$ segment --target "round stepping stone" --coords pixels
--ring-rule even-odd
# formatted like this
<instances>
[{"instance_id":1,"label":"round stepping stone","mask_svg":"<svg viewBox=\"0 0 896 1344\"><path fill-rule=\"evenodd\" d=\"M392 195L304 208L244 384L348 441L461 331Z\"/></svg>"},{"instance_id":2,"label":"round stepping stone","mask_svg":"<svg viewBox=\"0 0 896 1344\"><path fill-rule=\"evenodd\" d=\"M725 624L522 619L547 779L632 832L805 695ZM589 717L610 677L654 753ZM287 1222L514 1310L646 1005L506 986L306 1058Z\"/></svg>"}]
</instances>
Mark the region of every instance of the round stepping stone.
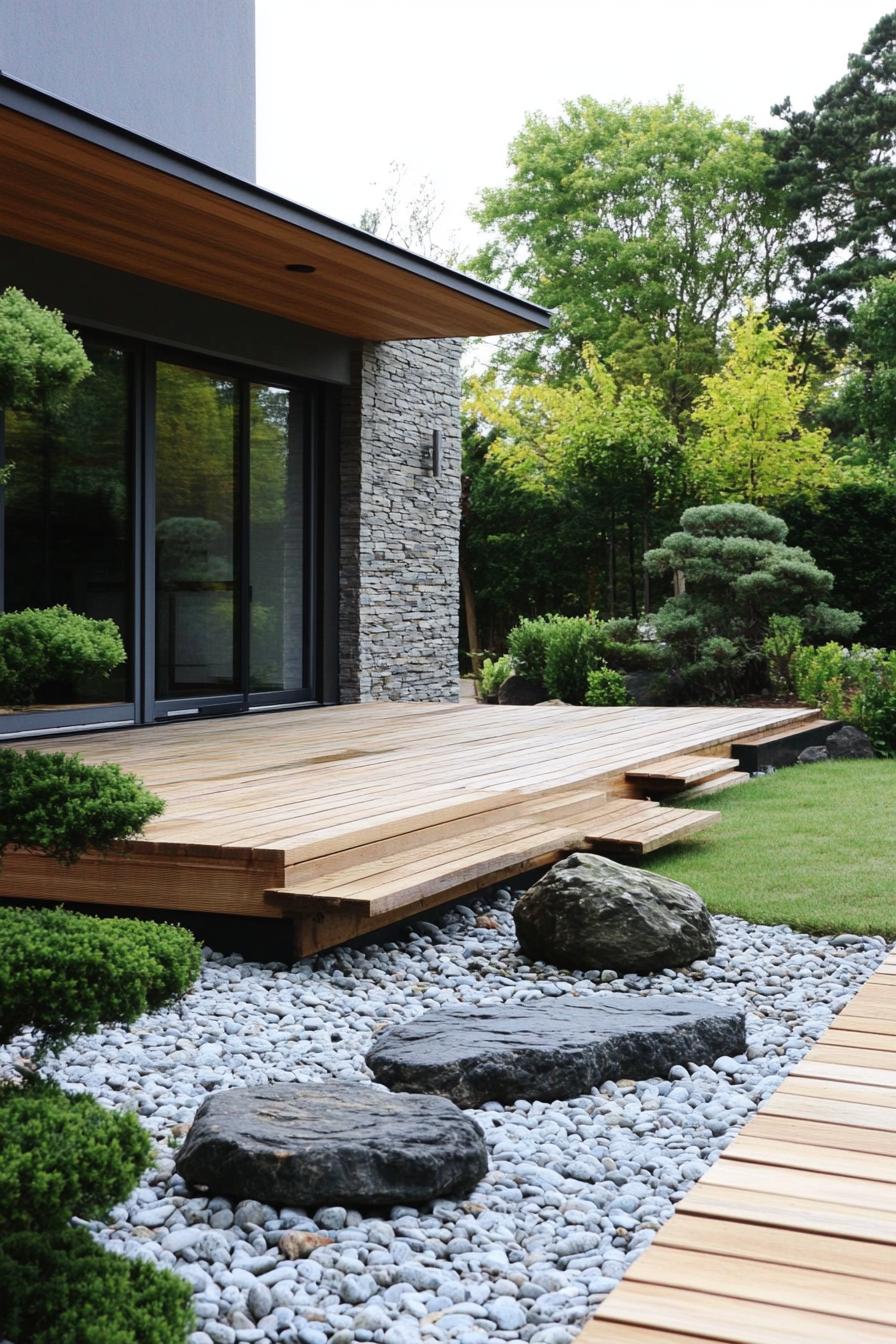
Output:
<instances>
[{"instance_id":1,"label":"round stepping stone","mask_svg":"<svg viewBox=\"0 0 896 1344\"><path fill-rule=\"evenodd\" d=\"M204 1101L176 1158L176 1169L187 1182L242 1199L252 1198L275 1206L385 1206L420 1203L447 1194L468 1193L488 1171L488 1157L482 1133L476 1123L443 1097L390 1093L364 1083L333 1083L318 1085L291 1084L221 1090Z\"/></svg>"},{"instance_id":2,"label":"round stepping stone","mask_svg":"<svg viewBox=\"0 0 896 1344\"><path fill-rule=\"evenodd\" d=\"M644 997L603 992L586 998L570 994L517 1005L462 1006L428 1012L412 1021L384 1031L365 1059L377 1080L392 1088L438 1094L468 1108L490 1101L510 1103L518 1099L559 1099L582 1095L607 1080L664 1076L674 1064L710 1063L722 1055L738 1055L746 1049L744 1013L704 998L674 995Z\"/></svg>"}]
</instances>

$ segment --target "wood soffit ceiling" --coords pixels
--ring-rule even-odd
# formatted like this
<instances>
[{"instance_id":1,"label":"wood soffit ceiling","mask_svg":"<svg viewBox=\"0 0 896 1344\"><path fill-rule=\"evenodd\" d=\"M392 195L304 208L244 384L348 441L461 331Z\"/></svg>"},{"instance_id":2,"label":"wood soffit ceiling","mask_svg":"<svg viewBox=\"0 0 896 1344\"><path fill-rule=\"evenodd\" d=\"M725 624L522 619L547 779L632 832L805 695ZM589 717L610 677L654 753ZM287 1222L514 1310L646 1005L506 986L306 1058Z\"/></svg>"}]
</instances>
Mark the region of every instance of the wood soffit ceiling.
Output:
<instances>
[{"instance_id":1,"label":"wood soffit ceiling","mask_svg":"<svg viewBox=\"0 0 896 1344\"><path fill-rule=\"evenodd\" d=\"M380 340L491 335L543 329L551 316L546 310L520 300L157 146L0 76L0 233L142 277L357 339ZM286 271L290 263L315 267L310 275Z\"/></svg>"}]
</instances>

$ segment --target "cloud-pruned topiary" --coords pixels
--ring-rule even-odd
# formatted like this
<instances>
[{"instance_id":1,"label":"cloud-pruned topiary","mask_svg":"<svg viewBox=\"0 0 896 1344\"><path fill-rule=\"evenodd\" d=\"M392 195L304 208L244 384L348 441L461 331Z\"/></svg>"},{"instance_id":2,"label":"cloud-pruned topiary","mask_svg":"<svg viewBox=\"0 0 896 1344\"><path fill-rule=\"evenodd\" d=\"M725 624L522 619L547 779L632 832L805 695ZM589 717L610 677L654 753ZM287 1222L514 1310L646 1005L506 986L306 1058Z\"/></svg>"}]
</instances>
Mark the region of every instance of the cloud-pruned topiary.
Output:
<instances>
[{"instance_id":1,"label":"cloud-pruned topiary","mask_svg":"<svg viewBox=\"0 0 896 1344\"><path fill-rule=\"evenodd\" d=\"M125 918L102 918L51 908L33 909L0 909L0 1041L7 1040L31 1026L39 1035L38 1056L61 1049L75 1034L95 1032L103 1022L129 1024L145 1013L165 1006L180 997L197 977L201 962L200 947L191 934L179 926Z\"/></svg>"},{"instance_id":2,"label":"cloud-pruned topiary","mask_svg":"<svg viewBox=\"0 0 896 1344\"><path fill-rule=\"evenodd\" d=\"M22 1344L182 1344L193 1323L190 1285L172 1272L102 1250L84 1227L65 1227L49 1232L22 1232L0 1237L0 1335Z\"/></svg>"},{"instance_id":3,"label":"cloud-pruned topiary","mask_svg":"<svg viewBox=\"0 0 896 1344\"><path fill-rule=\"evenodd\" d=\"M91 365L77 334L68 330L61 313L43 307L12 286L0 294L0 407L11 409L56 411L62 408L73 388L91 372Z\"/></svg>"},{"instance_id":4,"label":"cloud-pruned topiary","mask_svg":"<svg viewBox=\"0 0 896 1344\"><path fill-rule=\"evenodd\" d=\"M77 614L62 604L43 609L28 608L0 614L0 705L18 708L34 703L40 687L48 683L56 683L71 689L80 677L105 677L125 661L126 653L118 625L111 619L100 620Z\"/></svg>"},{"instance_id":5,"label":"cloud-pruned topiary","mask_svg":"<svg viewBox=\"0 0 896 1344\"><path fill-rule=\"evenodd\" d=\"M662 546L645 554L647 572L657 576L678 574L684 590L669 598L655 615L655 630L664 647L667 669L680 693L686 697L713 701L734 698L746 692L764 689L769 677L763 648L772 614L798 616L804 629L817 639L850 639L861 623L861 616L831 607L825 601L833 586L833 575L817 566L809 551L786 545L787 527L782 520L751 504L722 504L686 509L681 518L681 530L666 537Z\"/></svg>"},{"instance_id":6,"label":"cloud-pruned topiary","mask_svg":"<svg viewBox=\"0 0 896 1344\"><path fill-rule=\"evenodd\" d=\"M0 750L0 795L4 802L0 817L0 859L8 846L41 851L63 863L72 863L88 849L106 851L122 840L140 833L150 819L161 814L165 803L146 788L139 779L111 763L90 764L68 753L4 748Z\"/></svg>"},{"instance_id":7,"label":"cloud-pruned topiary","mask_svg":"<svg viewBox=\"0 0 896 1344\"><path fill-rule=\"evenodd\" d=\"M0 1116L3 1126L0 1150L0 1195L5 1231L24 1231L33 1225L36 1216L46 1227L64 1227L73 1215L86 1220L102 1218L110 1206L126 1198L151 1160L151 1142L133 1113L119 1113L101 1108L90 1094L70 1096L50 1081L36 1079L21 1086L10 1084L0 1090Z\"/></svg>"}]
</instances>

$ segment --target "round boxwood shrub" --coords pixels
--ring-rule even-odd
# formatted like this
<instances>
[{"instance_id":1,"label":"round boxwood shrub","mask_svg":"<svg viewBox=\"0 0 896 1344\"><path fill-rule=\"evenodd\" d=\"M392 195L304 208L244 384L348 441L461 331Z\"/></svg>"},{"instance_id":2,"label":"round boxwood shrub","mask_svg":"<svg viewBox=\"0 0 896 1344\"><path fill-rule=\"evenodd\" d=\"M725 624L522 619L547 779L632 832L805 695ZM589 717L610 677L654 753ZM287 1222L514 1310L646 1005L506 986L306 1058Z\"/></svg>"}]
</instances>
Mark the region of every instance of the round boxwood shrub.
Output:
<instances>
[{"instance_id":1,"label":"round boxwood shrub","mask_svg":"<svg viewBox=\"0 0 896 1344\"><path fill-rule=\"evenodd\" d=\"M105 676L125 661L126 654L119 629L114 621L89 618L72 611L63 604L43 609L31 608L0 614L0 705L16 708L34 703L40 687L48 682L71 687L82 676Z\"/></svg>"},{"instance_id":2,"label":"round boxwood shrub","mask_svg":"<svg viewBox=\"0 0 896 1344\"><path fill-rule=\"evenodd\" d=\"M7 1040L30 1025L42 1036L38 1057L48 1049L60 1049L74 1034L95 1032L103 1022L130 1023L145 1013L167 1005L184 993L199 973L202 951L190 932L178 926L124 918L101 918L58 909L6 909L0 909L0 1040Z\"/></svg>"},{"instance_id":3,"label":"round boxwood shrub","mask_svg":"<svg viewBox=\"0 0 896 1344\"><path fill-rule=\"evenodd\" d=\"M193 1325L190 1285L169 1271L156 1269L152 1264L104 1251L83 1227L68 1227L49 1233L28 1232L0 1236L0 1335L21 1344L182 1344Z\"/></svg>"},{"instance_id":4,"label":"round boxwood shrub","mask_svg":"<svg viewBox=\"0 0 896 1344\"><path fill-rule=\"evenodd\" d=\"M74 754L0 749L0 798L4 799L0 819L0 859L7 845L39 850L62 862L71 863L88 849L106 850L127 837L139 834L152 817L162 814L164 803L137 779L114 764L88 764Z\"/></svg>"},{"instance_id":5,"label":"round boxwood shrub","mask_svg":"<svg viewBox=\"0 0 896 1344\"><path fill-rule=\"evenodd\" d=\"M45 308L16 288L10 286L0 296L0 407L28 410L37 408L52 412L64 405L72 389L91 372L91 365L77 334L67 329L61 312Z\"/></svg>"},{"instance_id":6,"label":"round boxwood shrub","mask_svg":"<svg viewBox=\"0 0 896 1344\"><path fill-rule=\"evenodd\" d=\"M73 1215L88 1220L102 1218L110 1206L126 1198L151 1160L151 1142L133 1113L106 1110L90 1094L68 1095L50 1081L35 1079L20 1087L11 1082L0 1086L0 1206L3 1210L4 1234L40 1226L45 1229L65 1226Z\"/></svg>"}]
</instances>

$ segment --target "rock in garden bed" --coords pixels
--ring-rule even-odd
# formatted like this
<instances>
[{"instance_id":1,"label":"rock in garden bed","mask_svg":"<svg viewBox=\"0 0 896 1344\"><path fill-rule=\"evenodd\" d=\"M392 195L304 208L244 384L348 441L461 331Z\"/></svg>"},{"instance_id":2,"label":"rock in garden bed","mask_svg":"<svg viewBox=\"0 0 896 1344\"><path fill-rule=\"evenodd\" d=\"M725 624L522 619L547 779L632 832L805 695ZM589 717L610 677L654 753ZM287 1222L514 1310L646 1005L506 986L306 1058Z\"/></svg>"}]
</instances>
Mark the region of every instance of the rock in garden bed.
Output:
<instances>
[{"instance_id":1,"label":"rock in garden bed","mask_svg":"<svg viewBox=\"0 0 896 1344\"><path fill-rule=\"evenodd\" d=\"M708 1063L721 1056L740 1054L745 1048L745 1019L740 1010L702 998L671 996L628 997L606 993L585 997L568 994L520 1005L464 1006L433 1011L383 1033L365 1059L376 1078L390 1087L440 1094L465 1107L477 1107L490 1100L509 1104L520 1098L552 1100L580 1096L608 1080L665 1076L673 1065Z\"/></svg>"},{"instance_id":2,"label":"rock in garden bed","mask_svg":"<svg viewBox=\"0 0 896 1344\"><path fill-rule=\"evenodd\" d=\"M202 1104L176 1161L177 1171L191 1184L241 1198L264 1201L275 1206L345 1204L388 1207L395 1204L424 1202L445 1194L467 1194L487 1172L488 1162L482 1133L477 1124L444 1098L401 1095L366 1085L334 1082L321 1085L288 1084L250 1088L233 1088L214 1093Z\"/></svg>"},{"instance_id":3,"label":"rock in garden bed","mask_svg":"<svg viewBox=\"0 0 896 1344\"><path fill-rule=\"evenodd\" d=\"M711 917L702 899L687 886L672 879L589 854L574 854L558 863L520 898L513 913L521 949L531 958L564 967L641 973L681 965L714 955L716 946Z\"/></svg>"}]
</instances>

